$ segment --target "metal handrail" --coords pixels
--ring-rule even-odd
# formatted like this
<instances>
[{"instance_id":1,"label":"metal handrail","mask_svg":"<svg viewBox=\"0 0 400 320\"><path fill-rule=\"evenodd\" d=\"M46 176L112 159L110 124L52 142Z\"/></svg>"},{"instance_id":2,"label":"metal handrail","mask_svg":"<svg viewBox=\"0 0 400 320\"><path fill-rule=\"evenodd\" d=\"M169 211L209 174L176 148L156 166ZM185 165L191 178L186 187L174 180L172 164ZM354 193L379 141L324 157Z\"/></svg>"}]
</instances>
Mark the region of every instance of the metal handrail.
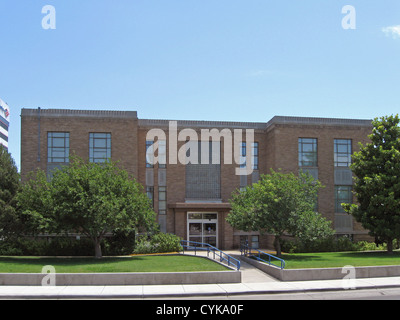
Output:
<instances>
[{"instance_id":1,"label":"metal handrail","mask_svg":"<svg viewBox=\"0 0 400 320\"><path fill-rule=\"evenodd\" d=\"M242 243L240 248L241 254L242 255L250 257L254 257L256 260L264 262L274 266L278 267L283 270L285 267L285 261L282 259L265 252L255 249L249 248L248 244ZM275 264L271 262L271 258L280 261L280 266ZM268 261L261 258L261 254L262 255L268 256ZM255 255L254 255L252 251L257 251L259 256Z\"/></svg>"},{"instance_id":2,"label":"metal handrail","mask_svg":"<svg viewBox=\"0 0 400 320\"><path fill-rule=\"evenodd\" d=\"M231 263L234 267L235 266L238 271L240 270L240 261L236 259L217 248L209 244L205 243L198 242L185 240L182 240L181 243L183 250L183 255L185 252L185 247L187 251L188 250L193 250L195 251L195 255L197 254L197 250L202 251L207 251L207 256L209 257L210 252L212 252L214 256L214 260L216 256L220 258L220 262L225 261L230 267Z\"/></svg>"}]
</instances>

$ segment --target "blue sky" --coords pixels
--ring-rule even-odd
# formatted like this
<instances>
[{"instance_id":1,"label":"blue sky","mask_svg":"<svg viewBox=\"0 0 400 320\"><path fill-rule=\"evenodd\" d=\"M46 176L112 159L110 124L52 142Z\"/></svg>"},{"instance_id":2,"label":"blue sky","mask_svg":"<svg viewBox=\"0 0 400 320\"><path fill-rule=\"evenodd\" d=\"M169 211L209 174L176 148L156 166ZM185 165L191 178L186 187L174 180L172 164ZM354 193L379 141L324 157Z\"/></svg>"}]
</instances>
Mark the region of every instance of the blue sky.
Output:
<instances>
[{"instance_id":1,"label":"blue sky","mask_svg":"<svg viewBox=\"0 0 400 320\"><path fill-rule=\"evenodd\" d=\"M112 110L137 110L139 118L244 121L267 122L275 115L369 119L400 112L400 0L346 0L307 0L303 1L237 0L84 0L45 0L0 0L0 98L7 102L11 110L11 125L9 135L9 150L19 167L20 161L20 108L58 108ZM42 7L52 5L56 10L56 30L42 29ZM342 29L342 7L352 5L356 11L356 30Z\"/></svg>"}]
</instances>

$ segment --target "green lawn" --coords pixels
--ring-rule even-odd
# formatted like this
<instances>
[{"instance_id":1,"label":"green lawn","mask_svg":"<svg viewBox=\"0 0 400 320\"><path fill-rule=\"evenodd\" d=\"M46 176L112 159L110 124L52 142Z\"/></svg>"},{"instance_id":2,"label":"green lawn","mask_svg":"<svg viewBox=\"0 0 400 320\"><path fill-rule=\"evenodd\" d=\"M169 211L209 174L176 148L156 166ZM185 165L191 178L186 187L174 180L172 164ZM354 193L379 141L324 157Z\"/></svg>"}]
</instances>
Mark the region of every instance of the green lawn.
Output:
<instances>
[{"instance_id":1,"label":"green lawn","mask_svg":"<svg viewBox=\"0 0 400 320\"><path fill-rule=\"evenodd\" d=\"M393 255L390 255L385 252L378 251L376 252L339 252L317 253L289 254L283 254L282 258L284 259L286 264L285 269L312 268L319 268L342 267L349 265L356 267L359 266L371 266L394 265L400 265L400 252L396 251ZM271 261L276 264L276 261Z\"/></svg>"},{"instance_id":2,"label":"green lawn","mask_svg":"<svg viewBox=\"0 0 400 320\"><path fill-rule=\"evenodd\" d=\"M27 257L0 257L0 273L41 273L43 266L50 265L55 268L56 273L103 273L144 272L177 272L212 271L225 271L229 269L217 263L201 257L164 255L165 256L140 256L116 258L105 258L101 259L89 258L49 258Z\"/></svg>"}]
</instances>

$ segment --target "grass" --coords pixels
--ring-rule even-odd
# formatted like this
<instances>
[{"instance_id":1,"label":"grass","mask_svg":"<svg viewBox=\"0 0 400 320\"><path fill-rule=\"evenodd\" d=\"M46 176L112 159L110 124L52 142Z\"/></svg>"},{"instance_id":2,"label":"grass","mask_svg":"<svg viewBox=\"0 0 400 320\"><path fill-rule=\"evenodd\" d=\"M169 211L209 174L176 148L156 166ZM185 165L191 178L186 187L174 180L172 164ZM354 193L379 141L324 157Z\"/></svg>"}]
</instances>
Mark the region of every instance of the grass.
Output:
<instances>
[{"instance_id":1,"label":"grass","mask_svg":"<svg viewBox=\"0 0 400 320\"><path fill-rule=\"evenodd\" d=\"M395 251L392 256L386 253L388 252L376 251L370 251L366 252L335 252L313 253L291 254L283 254L281 259L284 259L286 264L285 269L316 268L323 268L342 267L349 265L356 267L359 266L373 266L396 265L400 265L400 251Z\"/></svg>"},{"instance_id":2,"label":"grass","mask_svg":"<svg viewBox=\"0 0 400 320\"><path fill-rule=\"evenodd\" d=\"M53 266L57 273L113 273L136 272L184 272L207 271L225 271L229 269L210 260L199 257L172 255L165 256L141 256L97 259L93 258L51 258L29 257L0 257L0 273L41 273L43 267L47 265Z\"/></svg>"}]
</instances>

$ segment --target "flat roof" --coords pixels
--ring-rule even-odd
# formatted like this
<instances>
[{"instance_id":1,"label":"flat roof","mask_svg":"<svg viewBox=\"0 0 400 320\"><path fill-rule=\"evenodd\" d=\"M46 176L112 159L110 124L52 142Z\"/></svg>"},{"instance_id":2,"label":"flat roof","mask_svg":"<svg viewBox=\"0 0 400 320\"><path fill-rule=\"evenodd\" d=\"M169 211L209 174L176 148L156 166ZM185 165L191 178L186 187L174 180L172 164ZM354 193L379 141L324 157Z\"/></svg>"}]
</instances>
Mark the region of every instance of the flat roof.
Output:
<instances>
[{"instance_id":1,"label":"flat roof","mask_svg":"<svg viewBox=\"0 0 400 320\"><path fill-rule=\"evenodd\" d=\"M21 117L35 117L39 116L48 117L60 118L64 117L97 118L126 118L139 120L139 126L144 127L168 127L170 121L176 121L179 128L187 127L208 128L226 128L253 129L264 130L275 124L286 125L321 125L357 126L368 127L372 126L372 120L357 119L335 118L308 117L290 116L275 116L267 122L244 122L193 120L176 120L154 119L138 119L137 111L94 110L55 109L33 109L23 108L21 112Z\"/></svg>"},{"instance_id":2,"label":"flat roof","mask_svg":"<svg viewBox=\"0 0 400 320\"><path fill-rule=\"evenodd\" d=\"M23 108L21 111L21 117L25 116L30 117L28 116L37 117L40 111L40 116L47 117L52 117L56 118L65 117L72 117L95 118L128 118L137 119L137 111L120 111L98 110L84 110L62 109L31 109Z\"/></svg>"}]
</instances>

